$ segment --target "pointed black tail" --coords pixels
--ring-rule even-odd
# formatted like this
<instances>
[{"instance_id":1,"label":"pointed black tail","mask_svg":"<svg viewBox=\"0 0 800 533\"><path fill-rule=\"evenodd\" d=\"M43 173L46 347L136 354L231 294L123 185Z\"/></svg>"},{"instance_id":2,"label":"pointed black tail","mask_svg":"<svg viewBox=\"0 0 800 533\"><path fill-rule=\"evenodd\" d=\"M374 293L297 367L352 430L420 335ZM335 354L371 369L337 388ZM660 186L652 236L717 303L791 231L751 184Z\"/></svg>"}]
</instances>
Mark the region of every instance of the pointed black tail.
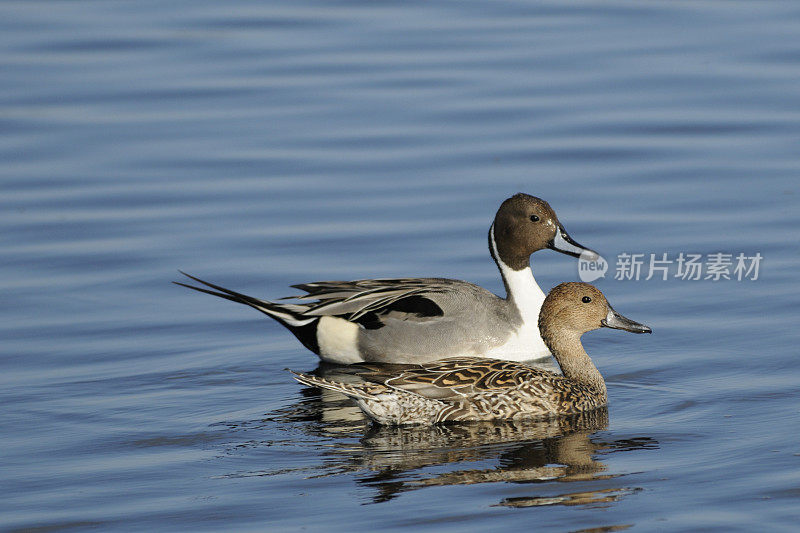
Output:
<instances>
[{"instance_id":1,"label":"pointed black tail","mask_svg":"<svg viewBox=\"0 0 800 533\"><path fill-rule=\"evenodd\" d=\"M172 283L197 291L212 295L249 306L263 313L279 322L292 332L304 346L319 355L319 348L316 333L319 320L318 316L305 316L306 306L295 304L280 304L252 297L246 295L203 280L179 270L180 273L210 289L191 285L175 281Z\"/></svg>"}]
</instances>

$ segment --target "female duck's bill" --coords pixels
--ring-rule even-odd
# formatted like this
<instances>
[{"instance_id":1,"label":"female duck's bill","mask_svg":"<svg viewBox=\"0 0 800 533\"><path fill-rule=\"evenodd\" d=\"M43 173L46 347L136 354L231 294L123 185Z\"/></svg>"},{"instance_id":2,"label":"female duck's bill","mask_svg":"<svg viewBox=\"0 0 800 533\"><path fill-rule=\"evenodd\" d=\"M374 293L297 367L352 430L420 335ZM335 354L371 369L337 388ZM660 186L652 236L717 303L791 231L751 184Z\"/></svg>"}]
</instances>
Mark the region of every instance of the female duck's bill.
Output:
<instances>
[{"instance_id":1,"label":"female duck's bill","mask_svg":"<svg viewBox=\"0 0 800 533\"><path fill-rule=\"evenodd\" d=\"M534 279L530 264L531 253L549 248L575 257L594 253L571 238L549 204L540 198L520 193L505 200L498 209L489 232L490 252L501 273L507 294L504 299L466 281L437 278L413 278L315 282L293 286L307 293L296 297L297 303L280 303L254 298L187 275L206 288L178 283L189 288L250 306L276 320L288 329L308 348L327 362L342 364L365 362L421 363L459 355L470 355L520 361L549 357L550 352L542 340L537 326L539 311L545 296Z\"/></svg>"},{"instance_id":2,"label":"female duck's bill","mask_svg":"<svg viewBox=\"0 0 800 533\"><path fill-rule=\"evenodd\" d=\"M614 310L609 303L607 317L601 320L602 326L613 329L619 329L635 333L652 333L652 329L649 327L625 317Z\"/></svg>"},{"instance_id":3,"label":"female duck's bill","mask_svg":"<svg viewBox=\"0 0 800 533\"><path fill-rule=\"evenodd\" d=\"M591 285L583 283L564 283L554 288L544 302L539 323L542 337L552 352L562 371L561 375L503 360L469 357L452 358L421 365L361 365L356 373L364 380L360 383L342 383L316 376L294 373L295 379L306 385L338 391L353 399L369 418L380 424L396 425L509 419L526 419L572 414L594 410L607 404L606 383L579 341L583 333L603 327L609 327L637 333L652 333L651 328L627 318L614 311L600 291Z\"/></svg>"}]
</instances>

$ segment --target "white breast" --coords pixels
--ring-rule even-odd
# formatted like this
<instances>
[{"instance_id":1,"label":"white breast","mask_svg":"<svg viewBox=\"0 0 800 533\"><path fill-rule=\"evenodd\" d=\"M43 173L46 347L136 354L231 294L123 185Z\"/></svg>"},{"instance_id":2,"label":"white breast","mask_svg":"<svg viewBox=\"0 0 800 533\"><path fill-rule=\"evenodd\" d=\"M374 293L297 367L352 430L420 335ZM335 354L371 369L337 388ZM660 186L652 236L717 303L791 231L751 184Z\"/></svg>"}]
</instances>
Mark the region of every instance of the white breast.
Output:
<instances>
[{"instance_id":1,"label":"white breast","mask_svg":"<svg viewBox=\"0 0 800 533\"><path fill-rule=\"evenodd\" d=\"M520 271L509 270L503 273L509 286L509 290L513 296L513 300L519 310L522 320L522 324L511 336L507 342L489 351L485 356L517 361L522 361L549 357L551 354L541 338L538 326L538 317L545 295L536 283L530 268L526 268ZM501 264L501 270L506 266Z\"/></svg>"},{"instance_id":2,"label":"white breast","mask_svg":"<svg viewBox=\"0 0 800 533\"><path fill-rule=\"evenodd\" d=\"M496 248L492 227L491 234L491 245L502 275L508 286L509 295L513 300L521 316L522 324L512 335L507 342L489 351L486 356L517 361L521 361L549 357L551 354L541 338L538 326L538 317L545 295L536 282L530 266L518 271L510 268L501 260Z\"/></svg>"}]
</instances>

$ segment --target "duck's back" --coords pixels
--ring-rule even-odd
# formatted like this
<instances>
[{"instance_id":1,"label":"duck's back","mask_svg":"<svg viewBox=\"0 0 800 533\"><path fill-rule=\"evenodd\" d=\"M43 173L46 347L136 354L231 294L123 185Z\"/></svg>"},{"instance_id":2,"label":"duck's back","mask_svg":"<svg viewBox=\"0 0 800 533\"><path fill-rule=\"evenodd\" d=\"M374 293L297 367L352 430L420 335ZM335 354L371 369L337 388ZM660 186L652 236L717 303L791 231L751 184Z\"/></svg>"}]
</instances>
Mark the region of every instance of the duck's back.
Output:
<instances>
[{"instance_id":1,"label":"duck's back","mask_svg":"<svg viewBox=\"0 0 800 533\"><path fill-rule=\"evenodd\" d=\"M524 372L527 376L524 382L513 387L492 388L465 397L452 399L449 406L440 413L438 421L468 421L509 419L514 420L573 414L593 410L606 404L601 394L589 387L576 383L561 375L538 369L529 369Z\"/></svg>"},{"instance_id":2,"label":"duck's back","mask_svg":"<svg viewBox=\"0 0 800 533\"><path fill-rule=\"evenodd\" d=\"M456 356L480 356L507 342L512 336L521 323L520 316L515 307L505 300L478 285L456 280L429 279L425 281L434 289L402 299L391 306L386 306L376 313L372 321L363 321L358 337L358 351L366 362L390 362L400 360L412 363L424 363Z\"/></svg>"},{"instance_id":3,"label":"duck's back","mask_svg":"<svg viewBox=\"0 0 800 533\"><path fill-rule=\"evenodd\" d=\"M380 383L391 389L412 393L439 403L434 422L533 418L569 414L592 410L606 404L601 394L587 386L576 383L561 375L509 361L471 357L460 357L419 365L365 366L366 371L361 374L363 378L376 383Z\"/></svg>"}]
</instances>

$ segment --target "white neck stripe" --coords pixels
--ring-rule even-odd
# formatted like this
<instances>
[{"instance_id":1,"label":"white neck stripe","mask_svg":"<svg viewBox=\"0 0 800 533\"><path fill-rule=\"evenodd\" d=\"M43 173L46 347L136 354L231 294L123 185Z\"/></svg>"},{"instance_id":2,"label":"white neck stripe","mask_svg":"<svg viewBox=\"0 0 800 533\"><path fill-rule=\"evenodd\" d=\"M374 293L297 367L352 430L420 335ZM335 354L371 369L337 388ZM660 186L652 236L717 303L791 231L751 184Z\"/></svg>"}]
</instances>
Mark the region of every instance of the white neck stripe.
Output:
<instances>
[{"instance_id":1,"label":"white neck stripe","mask_svg":"<svg viewBox=\"0 0 800 533\"><path fill-rule=\"evenodd\" d=\"M539 314L545 295L536 282L530 266L518 271L512 269L502 261L497 250L494 234L494 225L490 229L490 244L508 292L507 299L515 305L520 315L522 322L507 343L489 354L489 356L519 360L526 360L549 354L549 351L541 339L538 324Z\"/></svg>"},{"instance_id":2,"label":"white neck stripe","mask_svg":"<svg viewBox=\"0 0 800 533\"><path fill-rule=\"evenodd\" d=\"M498 252L494 235L494 225L492 224L490 231L490 239L493 253L509 292L506 297L514 301L525 323L531 320L534 327L538 328L538 317L540 308L545 297L544 293L538 285L529 266L517 271L512 269L503 262Z\"/></svg>"}]
</instances>

